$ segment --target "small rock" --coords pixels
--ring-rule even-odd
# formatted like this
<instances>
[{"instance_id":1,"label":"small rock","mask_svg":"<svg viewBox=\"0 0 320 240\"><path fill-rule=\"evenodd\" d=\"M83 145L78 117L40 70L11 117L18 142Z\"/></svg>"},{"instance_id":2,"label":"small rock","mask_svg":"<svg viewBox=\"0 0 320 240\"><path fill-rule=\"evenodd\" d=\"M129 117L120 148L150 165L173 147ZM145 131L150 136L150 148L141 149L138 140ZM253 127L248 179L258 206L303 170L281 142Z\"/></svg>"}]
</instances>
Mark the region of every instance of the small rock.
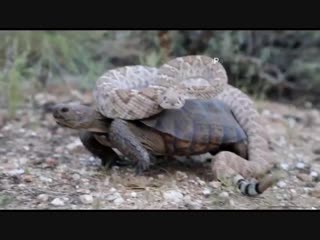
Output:
<instances>
[{"instance_id":1,"label":"small rock","mask_svg":"<svg viewBox=\"0 0 320 240\"><path fill-rule=\"evenodd\" d=\"M320 157L318 157L313 160L313 161L318 162L320 162Z\"/></svg>"},{"instance_id":2,"label":"small rock","mask_svg":"<svg viewBox=\"0 0 320 240\"><path fill-rule=\"evenodd\" d=\"M79 189L75 192L85 194L90 194L91 191L88 189Z\"/></svg>"},{"instance_id":3,"label":"small rock","mask_svg":"<svg viewBox=\"0 0 320 240\"><path fill-rule=\"evenodd\" d=\"M263 111L262 109L261 115L267 116L265 117L271 116L271 111L266 109L265 109Z\"/></svg>"},{"instance_id":4,"label":"small rock","mask_svg":"<svg viewBox=\"0 0 320 240\"><path fill-rule=\"evenodd\" d=\"M290 191L292 195L296 195L297 193L295 189L290 189Z\"/></svg>"},{"instance_id":5,"label":"small rock","mask_svg":"<svg viewBox=\"0 0 320 240\"><path fill-rule=\"evenodd\" d=\"M315 148L314 150L313 148L313 153L316 154L320 154L320 148Z\"/></svg>"},{"instance_id":6,"label":"small rock","mask_svg":"<svg viewBox=\"0 0 320 240\"><path fill-rule=\"evenodd\" d=\"M20 157L22 158L18 158L20 159L18 160L20 165L24 165L28 162L28 158L24 157Z\"/></svg>"},{"instance_id":7,"label":"small rock","mask_svg":"<svg viewBox=\"0 0 320 240\"><path fill-rule=\"evenodd\" d=\"M30 175L25 175L24 177L23 175L23 180L26 182L32 182L32 176Z\"/></svg>"},{"instance_id":8,"label":"small rock","mask_svg":"<svg viewBox=\"0 0 320 240\"><path fill-rule=\"evenodd\" d=\"M281 163L280 166L283 170L288 171L289 169L289 164L285 163Z\"/></svg>"},{"instance_id":9,"label":"small rock","mask_svg":"<svg viewBox=\"0 0 320 240\"><path fill-rule=\"evenodd\" d=\"M75 181L79 181L81 177L79 174L76 173L72 175L72 179Z\"/></svg>"},{"instance_id":10,"label":"small rock","mask_svg":"<svg viewBox=\"0 0 320 240\"><path fill-rule=\"evenodd\" d=\"M320 198L320 188L317 188L313 189L313 190L309 192L309 195L313 197Z\"/></svg>"},{"instance_id":11,"label":"small rock","mask_svg":"<svg viewBox=\"0 0 320 240\"><path fill-rule=\"evenodd\" d=\"M64 206L64 204L63 200L59 199L60 198L55 198L52 202L51 200L51 204L55 206Z\"/></svg>"},{"instance_id":12,"label":"small rock","mask_svg":"<svg viewBox=\"0 0 320 240\"><path fill-rule=\"evenodd\" d=\"M192 184L196 185L197 183L195 180L191 179L190 178L188 182Z\"/></svg>"},{"instance_id":13,"label":"small rock","mask_svg":"<svg viewBox=\"0 0 320 240\"><path fill-rule=\"evenodd\" d=\"M297 178L302 181L305 182L312 182L312 176L302 173L298 174L297 173Z\"/></svg>"},{"instance_id":14,"label":"small rock","mask_svg":"<svg viewBox=\"0 0 320 240\"><path fill-rule=\"evenodd\" d=\"M58 163L56 159L51 158L47 158L45 162L46 163L46 167L51 168L52 168L56 167Z\"/></svg>"},{"instance_id":15,"label":"small rock","mask_svg":"<svg viewBox=\"0 0 320 240\"><path fill-rule=\"evenodd\" d=\"M134 198L138 197L137 196L137 193L135 192L131 192L130 196Z\"/></svg>"},{"instance_id":16,"label":"small rock","mask_svg":"<svg viewBox=\"0 0 320 240\"><path fill-rule=\"evenodd\" d=\"M228 198L229 196L230 195L226 192L223 192L219 194L219 197L224 198Z\"/></svg>"},{"instance_id":17,"label":"small rock","mask_svg":"<svg viewBox=\"0 0 320 240\"><path fill-rule=\"evenodd\" d=\"M83 146L81 141L80 139L76 139L75 141L67 145L66 148L70 151L72 151L79 147L82 147Z\"/></svg>"},{"instance_id":18,"label":"small rock","mask_svg":"<svg viewBox=\"0 0 320 240\"><path fill-rule=\"evenodd\" d=\"M308 194L308 193L313 189L309 187L305 187L303 188L304 192Z\"/></svg>"},{"instance_id":19,"label":"small rock","mask_svg":"<svg viewBox=\"0 0 320 240\"><path fill-rule=\"evenodd\" d=\"M278 183L277 181L277 186L280 188L284 188L288 185L283 181L279 181Z\"/></svg>"},{"instance_id":20,"label":"small rock","mask_svg":"<svg viewBox=\"0 0 320 240\"><path fill-rule=\"evenodd\" d=\"M166 177L162 174L158 174L157 177L159 179L164 179Z\"/></svg>"},{"instance_id":21,"label":"small rock","mask_svg":"<svg viewBox=\"0 0 320 240\"><path fill-rule=\"evenodd\" d=\"M116 205L119 205L123 203L124 201L125 200L121 197L117 198L113 201Z\"/></svg>"},{"instance_id":22,"label":"small rock","mask_svg":"<svg viewBox=\"0 0 320 240\"><path fill-rule=\"evenodd\" d=\"M116 199L121 197L122 196L118 193L114 193L109 195L106 197L107 202L108 201L110 201L110 202L115 200Z\"/></svg>"},{"instance_id":23,"label":"small rock","mask_svg":"<svg viewBox=\"0 0 320 240\"><path fill-rule=\"evenodd\" d=\"M113 193L117 191L115 188L111 188L109 191L111 192L109 193Z\"/></svg>"},{"instance_id":24,"label":"small rock","mask_svg":"<svg viewBox=\"0 0 320 240\"><path fill-rule=\"evenodd\" d=\"M37 196L37 199L42 202L47 202L49 198L50 197L46 194L41 194Z\"/></svg>"},{"instance_id":25,"label":"small rock","mask_svg":"<svg viewBox=\"0 0 320 240\"><path fill-rule=\"evenodd\" d=\"M202 191L202 192L205 197L208 197L211 193L210 189L207 188Z\"/></svg>"},{"instance_id":26,"label":"small rock","mask_svg":"<svg viewBox=\"0 0 320 240\"><path fill-rule=\"evenodd\" d=\"M53 179L49 178L43 176L41 176L39 177L40 181L47 182L51 183L53 181L51 180Z\"/></svg>"},{"instance_id":27,"label":"small rock","mask_svg":"<svg viewBox=\"0 0 320 240\"><path fill-rule=\"evenodd\" d=\"M91 195L85 194L87 195L82 195L79 197L81 202L84 204L92 204L93 202L93 196Z\"/></svg>"},{"instance_id":28,"label":"small rock","mask_svg":"<svg viewBox=\"0 0 320 240\"><path fill-rule=\"evenodd\" d=\"M197 201L187 200L186 199L184 204L185 206L186 207L191 210L197 210L202 208L202 206L201 202Z\"/></svg>"},{"instance_id":29,"label":"small rock","mask_svg":"<svg viewBox=\"0 0 320 240\"><path fill-rule=\"evenodd\" d=\"M311 170L310 175L312 178L317 178L319 175L317 172L313 171L312 172Z\"/></svg>"},{"instance_id":30,"label":"small rock","mask_svg":"<svg viewBox=\"0 0 320 240\"><path fill-rule=\"evenodd\" d=\"M29 151L30 149L30 147L28 146L23 146L23 148L25 151Z\"/></svg>"},{"instance_id":31,"label":"small rock","mask_svg":"<svg viewBox=\"0 0 320 240\"><path fill-rule=\"evenodd\" d=\"M313 104L311 102L307 101L304 103L305 108L310 108L308 109L312 108Z\"/></svg>"},{"instance_id":32,"label":"small rock","mask_svg":"<svg viewBox=\"0 0 320 240\"><path fill-rule=\"evenodd\" d=\"M219 189L221 186L221 182L215 181L213 181L209 183L209 186L213 188L214 189Z\"/></svg>"},{"instance_id":33,"label":"small rock","mask_svg":"<svg viewBox=\"0 0 320 240\"><path fill-rule=\"evenodd\" d=\"M288 120L287 118L288 124L290 128L294 128L296 124L296 120L292 118L288 118Z\"/></svg>"},{"instance_id":34,"label":"small rock","mask_svg":"<svg viewBox=\"0 0 320 240\"><path fill-rule=\"evenodd\" d=\"M183 194L181 192L174 190L169 190L163 193L163 197L168 201L170 202L177 203L181 202L183 199Z\"/></svg>"},{"instance_id":35,"label":"small rock","mask_svg":"<svg viewBox=\"0 0 320 240\"><path fill-rule=\"evenodd\" d=\"M304 169L305 168L305 164L303 162L299 162L296 164L296 168L299 169Z\"/></svg>"},{"instance_id":36,"label":"small rock","mask_svg":"<svg viewBox=\"0 0 320 240\"><path fill-rule=\"evenodd\" d=\"M176 178L179 182L180 181L187 179L188 177L186 173L179 171L177 171L176 174Z\"/></svg>"},{"instance_id":37,"label":"small rock","mask_svg":"<svg viewBox=\"0 0 320 240\"><path fill-rule=\"evenodd\" d=\"M206 184L206 182L202 180L198 177L197 176L197 181L200 186L205 186Z\"/></svg>"},{"instance_id":38,"label":"small rock","mask_svg":"<svg viewBox=\"0 0 320 240\"><path fill-rule=\"evenodd\" d=\"M23 174L25 171L22 169L13 169L15 170L8 171L7 174L12 177L15 176L17 176Z\"/></svg>"}]
</instances>

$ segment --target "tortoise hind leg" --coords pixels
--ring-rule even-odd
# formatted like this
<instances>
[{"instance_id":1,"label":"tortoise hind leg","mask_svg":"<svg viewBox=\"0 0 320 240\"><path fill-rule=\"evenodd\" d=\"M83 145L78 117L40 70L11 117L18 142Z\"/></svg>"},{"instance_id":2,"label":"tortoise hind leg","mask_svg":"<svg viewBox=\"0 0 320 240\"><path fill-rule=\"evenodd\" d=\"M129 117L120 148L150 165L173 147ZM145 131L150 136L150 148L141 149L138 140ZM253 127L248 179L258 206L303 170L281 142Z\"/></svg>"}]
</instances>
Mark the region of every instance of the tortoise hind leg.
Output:
<instances>
[{"instance_id":1,"label":"tortoise hind leg","mask_svg":"<svg viewBox=\"0 0 320 240\"><path fill-rule=\"evenodd\" d=\"M150 164L150 157L148 152L143 146L136 135L131 131L129 122L121 119L115 119L111 124L110 128L110 132L109 136L113 146L119 150L122 154L132 160L136 163L136 174L141 175L143 171L149 168Z\"/></svg>"},{"instance_id":2,"label":"tortoise hind leg","mask_svg":"<svg viewBox=\"0 0 320 240\"><path fill-rule=\"evenodd\" d=\"M115 165L119 165L120 159L118 155L112 149L112 148L101 144L95 137L95 134L92 133L87 131L81 130L79 136L80 139L86 149L94 156L100 158L103 166L105 166L108 164L109 168Z\"/></svg>"},{"instance_id":3,"label":"tortoise hind leg","mask_svg":"<svg viewBox=\"0 0 320 240\"><path fill-rule=\"evenodd\" d=\"M242 194L248 196L256 196L262 193L267 189L273 185L278 180L278 176L266 175L270 169L260 164L255 162L251 162L231 152L224 151L217 154L212 162L212 168L215 178L221 181L225 181L229 182L232 181L232 184L236 185ZM250 182L244 178L259 178L263 177L260 181L254 182Z\"/></svg>"}]
</instances>

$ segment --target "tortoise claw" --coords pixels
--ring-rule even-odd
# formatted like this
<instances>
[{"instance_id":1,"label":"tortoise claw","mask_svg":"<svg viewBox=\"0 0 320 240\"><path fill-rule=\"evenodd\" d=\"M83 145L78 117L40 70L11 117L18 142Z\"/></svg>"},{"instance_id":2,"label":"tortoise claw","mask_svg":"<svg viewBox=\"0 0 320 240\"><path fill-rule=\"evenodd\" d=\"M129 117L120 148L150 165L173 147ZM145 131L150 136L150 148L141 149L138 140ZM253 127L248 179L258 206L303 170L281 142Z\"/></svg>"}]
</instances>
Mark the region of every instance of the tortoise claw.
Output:
<instances>
[{"instance_id":1,"label":"tortoise claw","mask_svg":"<svg viewBox=\"0 0 320 240\"><path fill-rule=\"evenodd\" d=\"M144 171L148 169L150 165L150 160L149 162L145 161L139 161L136 166L136 176L142 176Z\"/></svg>"}]
</instances>

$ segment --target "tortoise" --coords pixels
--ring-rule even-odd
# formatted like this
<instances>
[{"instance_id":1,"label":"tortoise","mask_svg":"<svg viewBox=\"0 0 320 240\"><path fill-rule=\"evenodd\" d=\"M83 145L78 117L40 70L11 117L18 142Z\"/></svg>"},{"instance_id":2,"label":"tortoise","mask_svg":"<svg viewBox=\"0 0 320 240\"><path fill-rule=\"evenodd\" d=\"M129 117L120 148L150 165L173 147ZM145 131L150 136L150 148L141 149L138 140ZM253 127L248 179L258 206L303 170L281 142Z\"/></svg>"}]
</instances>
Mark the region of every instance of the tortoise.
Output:
<instances>
[{"instance_id":1,"label":"tortoise","mask_svg":"<svg viewBox=\"0 0 320 240\"><path fill-rule=\"evenodd\" d=\"M214 155L221 151L227 151L232 152L247 160L248 154L247 135L235 119L231 110L226 104L219 100L214 99L208 100L191 100L186 100L184 107L177 109L167 109L153 116L144 119L134 120L112 119L107 118L101 114L92 107L78 103L73 102L56 104L53 109L53 115L58 125L69 128L80 130L80 138L84 146L93 154L100 157L103 165L119 157L112 148L119 150L123 155L133 161L136 165L136 174L140 175L150 166L150 158L156 156L187 156L198 155L209 152ZM262 193L258 183L253 183L240 178L237 182L237 186L243 194L248 195L254 192Z\"/></svg>"}]
</instances>

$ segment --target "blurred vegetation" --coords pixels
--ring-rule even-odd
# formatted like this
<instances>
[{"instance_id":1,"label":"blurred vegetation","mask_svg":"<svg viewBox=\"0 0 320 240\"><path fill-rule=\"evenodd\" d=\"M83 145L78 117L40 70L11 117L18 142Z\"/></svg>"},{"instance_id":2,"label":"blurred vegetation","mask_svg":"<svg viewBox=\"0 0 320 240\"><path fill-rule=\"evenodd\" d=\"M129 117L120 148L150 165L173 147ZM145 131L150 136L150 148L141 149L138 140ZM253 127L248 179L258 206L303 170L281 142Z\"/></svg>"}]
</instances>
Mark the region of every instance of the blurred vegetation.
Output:
<instances>
[{"instance_id":1,"label":"blurred vegetation","mask_svg":"<svg viewBox=\"0 0 320 240\"><path fill-rule=\"evenodd\" d=\"M230 83L242 89L253 97L274 99L280 101L290 101L299 104L309 101L319 104L320 84L319 76L320 72L320 31L207 31L199 31L0 31L0 93L4 98L12 116L25 96L25 88L33 89L33 94L40 90L46 89L52 84L70 84L71 79L78 79L74 82L80 90L92 88L97 78L110 68L127 65L142 64L158 66L171 58L191 54L205 54L212 57L219 57L228 73Z\"/></svg>"}]
</instances>

